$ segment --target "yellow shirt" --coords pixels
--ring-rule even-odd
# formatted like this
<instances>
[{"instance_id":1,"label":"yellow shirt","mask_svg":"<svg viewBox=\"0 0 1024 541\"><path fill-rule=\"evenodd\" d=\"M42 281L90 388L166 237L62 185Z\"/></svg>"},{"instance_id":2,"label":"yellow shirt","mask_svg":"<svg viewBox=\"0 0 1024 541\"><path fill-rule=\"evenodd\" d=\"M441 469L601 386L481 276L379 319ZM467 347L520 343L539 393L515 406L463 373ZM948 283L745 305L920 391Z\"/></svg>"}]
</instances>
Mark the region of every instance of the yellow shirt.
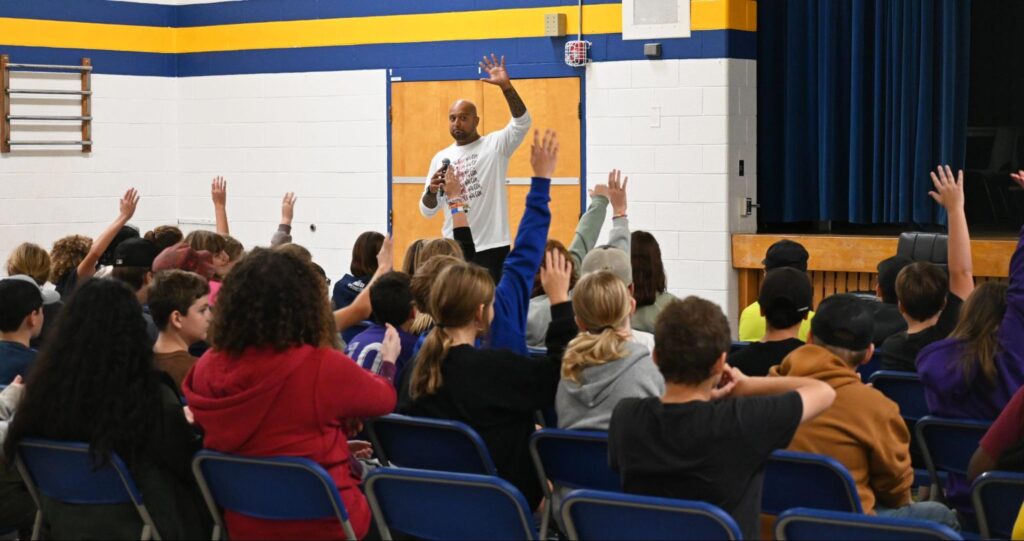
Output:
<instances>
[{"instance_id":1,"label":"yellow shirt","mask_svg":"<svg viewBox=\"0 0 1024 541\"><path fill-rule=\"evenodd\" d=\"M1023 504L1014 525L1011 536L1011 540L1024 540L1024 506Z\"/></svg>"},{"instance_id":2,"label":"yellow shirt","mask_svg":"<svg viewBox=\"0 0 1024 541\"><path fill-rule=\"evenodd\" d=\"M739 326L739 340L746 342L758 342L763 338L766 332L766 321L765 317L761 315L759 303L756 301L743 310L740 317ZM811 321L815 315L814 311L810 311L808 316L801 324L799 332L799 339L806 342L810 331Z\"/></svg>"}]
</instances>

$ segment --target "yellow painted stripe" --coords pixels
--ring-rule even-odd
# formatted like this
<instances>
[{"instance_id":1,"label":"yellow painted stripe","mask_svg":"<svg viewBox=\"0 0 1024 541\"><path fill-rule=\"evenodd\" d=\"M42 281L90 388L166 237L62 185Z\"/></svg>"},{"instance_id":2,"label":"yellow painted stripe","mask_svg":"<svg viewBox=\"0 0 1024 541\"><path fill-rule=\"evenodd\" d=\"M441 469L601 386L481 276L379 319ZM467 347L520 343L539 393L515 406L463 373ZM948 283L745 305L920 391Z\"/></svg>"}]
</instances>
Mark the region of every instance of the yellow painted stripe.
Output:
<instances>
[{"instance_id":1,"label":"yellow painted stripe","mask_svg":"<svg viewBox=\"0 0 1024 541\"><path fill-rule=\"evenodd\" d=\"M153 53L190 53L241 50L380 44L538 37L543 36L543 15L550 13L564 13L567 18L567 32L576 34L578 23L577 8L573 6L401 15L235 24L200 27L176 28L5 18L0 18L0 40L7 45L111 50ZM725 29L756 30L756 3L752 0L694 0L691 4L691 28L696 31ZM584 34L621 33L621 3L584 6Z\"/></svg>"}]
</instances>

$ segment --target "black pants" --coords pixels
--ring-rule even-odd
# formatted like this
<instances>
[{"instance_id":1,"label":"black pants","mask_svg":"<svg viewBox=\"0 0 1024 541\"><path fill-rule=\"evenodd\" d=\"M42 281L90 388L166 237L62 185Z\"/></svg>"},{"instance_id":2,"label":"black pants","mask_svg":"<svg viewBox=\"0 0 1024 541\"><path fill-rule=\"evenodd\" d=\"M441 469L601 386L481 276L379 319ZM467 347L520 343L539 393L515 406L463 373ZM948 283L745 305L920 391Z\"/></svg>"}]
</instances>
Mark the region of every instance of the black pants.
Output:
<instances>
[{"instance_id":1,"label":"black pants","mask_svg":"<svg viewBox=\"0 0 1024 541\"><path fill-rule=\"evenodd\" d=\"M477 251L474 257L473 262L488 269L495 283L499 282L502 272L503 265L506 258L510 252L510 246L505 246L482 251Z\"/></svg>"}]
</instances>

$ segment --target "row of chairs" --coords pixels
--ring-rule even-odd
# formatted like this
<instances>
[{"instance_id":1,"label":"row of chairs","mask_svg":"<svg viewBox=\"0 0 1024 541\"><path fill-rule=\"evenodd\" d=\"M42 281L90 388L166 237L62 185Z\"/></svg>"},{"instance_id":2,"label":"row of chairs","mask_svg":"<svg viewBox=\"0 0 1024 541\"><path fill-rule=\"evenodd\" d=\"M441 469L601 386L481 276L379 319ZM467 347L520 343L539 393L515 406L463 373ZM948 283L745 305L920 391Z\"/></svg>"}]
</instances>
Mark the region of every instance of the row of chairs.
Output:
<instances>
[{"instance_id":1,"label":"row of chairs","mask_svg":"<svg viewBox=\"0 0 1024 541\"><path fill-rule=\"evenodd\" d=\"M424 497L423 484L464 487L489 485L506 499L519 492L499 478L482 439L469 427L457 422L389 416L369 424L370 432L381 458L403 468L387 468L371 473L365 487L378 524L384 531L389 524L403 532L417 524L430 525L445 514L424 511L423 502L458 502L481 510L471 515L483 518L485 529L494 526L492 518L496 505L475 507L487 498L478 497L458 498L458 491L445 497ZM264 518L301 519L336 516L345 524L348 517L330 477L316 464L302 458L244 458L203 451L195 458L194 471L217 523L214 539L225 531L218 507ZM138 510L143 524L142 538L160 538L126 467L115 457L107 469L91 472L86 445L29 440L22 443L18 463L34 497L41 493L54 499L74 503L133 503ZM778 451L767 467L762 509L765 514L780 515L793 507L808 507L860 514L861 510L854 483L842 465L826 457ZM600 493L627 500L639 497L620 494L619 477L607 467L607 442L605 434L545 429L534 434L530 447L547 495L551 496L547 481L569 489L600 489ZM975 500L984 535L1008 535L1024 493L1024 475L991 473L980 478L975 486ZM575 528L574 538L588 539L586 525L613 514L605 511L589 518L563 522L567 530ZM543 513L541 538L545 538L552 513L550 496ZM655 533L638 531L635 521L624 522L631 528L625 536L650 537ZM562 506L561 516L571 519L573 506ZM419 492L396 481L411 476L406 482L420 487ZM685 514L708 513L690 506ZM426 472L417 470L450 470L445 472ZM642 507L652 502L632 502ZM589 491L586 496L592 500L596 493Z\"/></svg>"}]
</instances>

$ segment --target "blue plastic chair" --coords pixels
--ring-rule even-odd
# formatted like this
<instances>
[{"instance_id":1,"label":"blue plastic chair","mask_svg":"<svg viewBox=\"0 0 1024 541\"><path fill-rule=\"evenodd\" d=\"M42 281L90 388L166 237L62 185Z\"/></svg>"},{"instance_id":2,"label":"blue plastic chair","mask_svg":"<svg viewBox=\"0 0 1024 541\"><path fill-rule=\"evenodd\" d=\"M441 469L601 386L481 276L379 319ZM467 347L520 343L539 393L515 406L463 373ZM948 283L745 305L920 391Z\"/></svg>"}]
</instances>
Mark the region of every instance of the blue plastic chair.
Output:
<instances>
[{"instance_id":1,"label":"blue plastic chair","mask_svg":"<svg viewBox=\"0 0 1024 541\"><path fill-rule=\"evenodd\" d=\"M932 484L939 487L942 482L940 472L958 475L965 477L970 460L991 423L986 421L955 419L947 419L931 416L924 416L916 423L915 430L916 441L924 457Z\"/></svg>"},{"instance_id":2,"label":"blue plastic chair","mask_svg":"<svg viewBox=\"0 0 1024 541\"><path fill-rule=\"evenodd\" d=\"M801 507L859 513L863 511L855 483L847 469L841 463L827 456L815 454L780 450L773 452L766 464L764 476L761 513L771 515L778 515L791 508Z\"/></svg>"},{"instance_id":3,"label":"blue plastic chair","mask_svg":"<svg viewBox=\"0 0 1024 541\"><path fill-rule=\"evenodd\" d=\"M948 527L931 521L889 518L861 514L802 508L787 510L779 516L775 524L775 539L782 541L795 541L829 539L889 540L895 541L938 540L961 540L962 536Z\"/></svg>"},{"instance_id":4,"label":"blue plastic chair","mask_svg":"<svg viewBox=\"0 0 1024 541\"><path fill-rule=\"evenodd\" d=\"M972 500L982 538L989 539L996 538L1009 539L1022 504L1024 500L1024 474L1012 472L990 471L979 476L972 485Z\"/></svg>"},{"instance_id":5,"label":"blue plastic chair","mask_svg":"<svg viewBox=\"0 0 1024 541\"><path fill-rule=\"evenodd\" d=\"M423 418L393 414L372 420L367 425L369 436L378 456L383 464L410 468L487 475L497 475L496 468L485 444L475 430L462 422Z\"/></svg>"},{"instance_id":6,"label":"blue plastic chair","mask_svg":"<svg viewBox=\"0 0 1024 541\"><path fill-rule=\"evenodd\" d=\"M215 522L212 539L221 539L226 530L219 508L265 520L306 520L336 518L351 541L357 539L334 480L319 464L308 459L296 457L244 457L204 450L197 453L193 459L192 470Z\"/></svg>"},{"instance_id":7,"label":"blue plastic chair","mask_svg":"<svg viewBox=\"0 0 1024 541\"><path fill-rule=\"evenodd\" d=\"M391 529L419 539L538 539L533 524L533 515L524 497L513 485L495 476L491 476L397 468L380 468L371 472L364 480L364 489L380 534L384 540L391 540Z\"/></svg>"},{"instance_id":8,"label":"blue plastic chair","mask_svg":"<svg viewBox=\"0 0 1024 541\"><path fill-rule=\"evenodd\" d=\"M912 450L917 449L915 429L916 421L930 413L925 399L924 388L917 373L885 370L874 372L869 381L874 387L887 397L897 403L902 417L910 430ZM915 471L914 487L930 484L930 476L926 468L920 468L921 464L917 459ZM934 490L939 490L937 485Z\"/></svg>"},{"instance_id":9,"label":"blue plastic chair","mask_svg":"<svg viewBox=\"0 0 1024 541\"><path fill-rule=\"evenodd\" d=\"M551 484L556 488L575 489L585 488L607 491L622 491L620 475L610 469L608 457L608 437L606 432L565 430L561 429L544 429L534 433L530 439L530 451L546 498L543 506L540 537L546 540L548 528L553 511L553 495Z\"/></svg>"},{"instance_id":10,"label":"blue plastic chair","mask_svg":"<svg viewBox=\"0 0 1024 541\"><path fill-rule=\"evenodd\" d=\"M857 373L860 375L863 382L868 382L874 374L880 369L881 365L882 354L880 350L876 350L871 359L867 363L860 365L856 368Z\"/></svg>"},{"instance_id":11,"label":"blue plastic chair","mask_svg":"<svg viewBox=\"0 0 1024 541\"><path fill-rule=\"evenodd\" d=\"M133 504L142 524L140 540L161 539L156 526L144 503L142 495L122 459L115 453L111 454L109 463L99 468L95 468L87 443L27 438L18 442L17 468L38 509L31 539L39 539L43 519L41 495L66 504L88 505Z\"/></svg>"},{"instance_id":12,"label":"blue plastic chair","mask_svg":"<svg viewBox=\"0 0 1024 541\"><path fill-rule=\"evenodd\" d=\"M569 539L582 541L593 540L664 540L719 539L736 540L741 539L740 529L732 517L716 506L703 502L588 490L577 490L570 493L563 503L561 512Z\"/></svg>"}]
</instances>

